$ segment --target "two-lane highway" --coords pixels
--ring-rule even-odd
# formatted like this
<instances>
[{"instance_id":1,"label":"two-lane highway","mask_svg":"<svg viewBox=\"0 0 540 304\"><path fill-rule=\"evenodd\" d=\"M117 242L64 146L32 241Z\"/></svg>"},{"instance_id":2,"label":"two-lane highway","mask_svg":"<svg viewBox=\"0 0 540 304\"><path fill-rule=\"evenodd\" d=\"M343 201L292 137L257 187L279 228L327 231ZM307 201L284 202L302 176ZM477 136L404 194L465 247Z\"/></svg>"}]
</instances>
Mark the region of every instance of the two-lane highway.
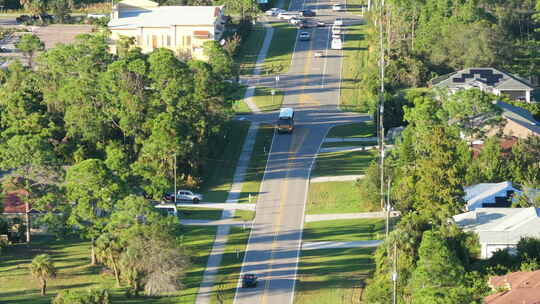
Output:
<instances>
[{"instance_id":1,"label":"two-lane highway","mask_svg":"<svg viewBox=\"0 0 540 304\"><path fill-rule=\"evenodd\" d=\"M309 174L318 150L327 131L332 125L368 119L351 113L342 113L338 110L342 50L329 50L330 26L322 28L309 28L304 30L311 33L311 40L296 42L290 70L280 83L280 87L285 93L283 106L295 108L295 131L291 134L275 134L271 147L256 209L256 215L246 251L242 273L255 273L259 278L259 285L255 288L241 288L239 283L235 298L236 304L287 304L293 302L296 276L301 244L305 205L309 181ZM292 0L290 10L310 9L317 10L317 18L331 24L337 15L332 14L330 0ZM314 57L314 51L324 51L325 57Z\"/></svg>"}]
</instances>

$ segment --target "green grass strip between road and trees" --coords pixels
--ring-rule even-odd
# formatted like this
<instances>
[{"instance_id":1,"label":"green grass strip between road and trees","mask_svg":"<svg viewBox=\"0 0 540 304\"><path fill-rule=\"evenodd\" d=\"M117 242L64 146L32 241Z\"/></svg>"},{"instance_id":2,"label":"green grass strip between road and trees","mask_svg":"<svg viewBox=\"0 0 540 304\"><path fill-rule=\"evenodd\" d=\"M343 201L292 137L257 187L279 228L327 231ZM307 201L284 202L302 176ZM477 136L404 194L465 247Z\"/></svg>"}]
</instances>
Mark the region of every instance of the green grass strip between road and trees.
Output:
<instances>
[{"instance_id":1,"label":"green grass strip between road and trees","mask_svg":"<svg viewBox=\"0 0 540 304\"><path fill-rule=\"evenodd\" d=\"M366 279L375 267L373 259L374 248L347 248L345 249L333 249L305 250L301 252L294 301L295 304L339 304L362 303L361 298Z\"/></svg>"},{"instance_id":2,"label":"green grass strip between road and trees","mask_svg":"<svg viewBox=\"0 0 540 304\"><path fill-rule=\"evenodd\" d=\"M319 153L316 160L315 166L311 175L312 177L325 176L359 175L364 174L371 161L376 158L376 150L370 151L335 152L331 153Z\"/></svg>"},{"instance_id":3,"label":"green grass strip between road and trees","mask_svg":"<svg viewBox=\"0 0 540 304\"><path fill-rule=\"evenodd\" d=\"M202 194L204 195L203 200L209 202L225 202L231 187L236 167L250 124L250 122L242 121L230 121L228 127L229 128L227 145L223 148L223 152L219 158L213 159L207 165L208 170L203 177L203 183L201 189Z\"/></svg>"},{"instance_id":4,"label":"green grass strip between road and trees","mask_svg":"<svg viewBox=\"0 0 540 304\"><path fill-rule=\"evenodd\" d=\"M354 213L376 211L367 204L362 201L362 197L360 195L359 185L354 181L340 181L336 182L332 182L310 183L309 188L306 210L306 214L323 214L346 213Z\"/></svg>"},{"instance_id":5,"label":"green grass strip between road and trees","mask_svg":"<svg viewBox=\"0 0 540 304\"><path fill-rule=\"evenodd\" d=\"M369 122L364 122L342 125L331 128L327 135L327 138L331 138L335 137L342 138L355 138L376 137L376 130L373 121L367 121Z\"/></svg>"},{"instance_id":6,"label":"green grass strip between road and trees","mask_svg":"<svg viewBox=\"0 0 540 304\"><path fill-rule=\"evenodd\" d=\"M217 274L214 287L214 293L211 300L211 304L232 304L234 299L236 289L244 257L245 251L249 237L250 229L245 229L238 227L231 227L228 239L224 249L221 265Z\"/></svg>"},{"instance_id":7,"label":"green grass strip between road and trees","mask_svg":"<svg viewBox=\"0 0 540 304\"><path fill-rule=\"evenodd\" d=\"M235 57L236 61L239 65L240 69L240 75L251 75L256 63L258 55L263 43L266 31L262 25L258 24L253 27L250 32L248 36L243 40L237 55Z\"/></svg>"},{"instance_id":8,"label":"green grass strip between road and trees","mask_svg":"<svg viewBox=\"0 0 540 304\"><path fill-rule=\"evenodd\" d=\"M302 238L304 242L335 241L360 241L375 240L384 238L385 226L385 219L350 219L348 220L334 220L310 222L305 224Z\"/></svg>"},{"instance_id":9,"label":"green grass strip between road and trees","mask_svg":"<svg viewBox=\"0 0 540 304\"><path fill-rule=\"evenodd\" d=\"M261 124L259 128L253 149L249 165L246 171L245 180L242 186L241 194L239 202L245 203L248 202L251 194L251 203L256 203L264 174L271 145L274 134L274 126L269 124Z\"/></svg>"},{"instance_id":10,"label":"green grass strip between road and trees","mask_svg":"<svg viewBox=\"0 0 540 304\"><path fill-rule=\"evenodd\" d=\"M348 27L345 35L343 53L341 93L341 106L342 110L365 112L369 109L366 108L366 94L362 88L362 81L368 81L360 79L361 70L365 68L369 59L368 45L365 39L366 31L366 25L354 25ZM369 81L377 81L375 78Z\"/></svg>"},{"instance_id":11,"label":"green grass strip between road and trees","mask_svg":"<svg viewBox=\"0 0 540 304\"><path fill-rule=\"evenodd\" d=\"M274 30L271 43L268 50L267 56L263 65L263 74L279 74L288 72L293 54L297 33L297 29L293 26L287 23L279 22L277 23L270 23Z\"/></svg>"}]
</instances>

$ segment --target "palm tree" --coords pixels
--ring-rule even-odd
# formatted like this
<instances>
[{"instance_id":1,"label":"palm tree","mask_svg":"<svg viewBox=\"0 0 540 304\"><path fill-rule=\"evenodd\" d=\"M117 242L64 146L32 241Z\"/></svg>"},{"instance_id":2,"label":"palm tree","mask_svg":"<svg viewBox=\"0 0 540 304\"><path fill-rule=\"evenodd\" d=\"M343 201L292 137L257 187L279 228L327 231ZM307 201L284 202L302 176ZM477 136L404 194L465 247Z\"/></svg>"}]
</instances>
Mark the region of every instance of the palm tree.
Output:
<instances>
[{"instance_id":1,"label":"palm tree","mask_svg":"<svg viewBox=\"0 0 540 304\"><path fill-rule=\"evenodd\" d=\"M41 296L47 295L46 294L47 279L55 277L57 271L51 258L48 254L40 254L35 257L32 261L30 266L31 274L32 276L40 281L41 285Z\"/></svg>"}]
</instances>

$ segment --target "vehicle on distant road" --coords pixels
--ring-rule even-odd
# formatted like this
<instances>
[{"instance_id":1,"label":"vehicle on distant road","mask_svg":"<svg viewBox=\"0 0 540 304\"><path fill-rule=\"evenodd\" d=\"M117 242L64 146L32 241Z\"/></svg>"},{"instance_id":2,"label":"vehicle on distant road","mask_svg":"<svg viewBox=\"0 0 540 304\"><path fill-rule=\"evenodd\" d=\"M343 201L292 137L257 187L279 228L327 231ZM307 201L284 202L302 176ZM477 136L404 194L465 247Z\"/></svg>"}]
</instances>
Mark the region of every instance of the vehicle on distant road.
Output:
<instances>
[{"instance_id":1,"label":"vehicle on distant road","mask_svg":"<svg viewBox=\"0 0 540 304\"><path fill-rule=\"evenodd\" d=\"M314 54L315 57L324 57L324 52L322 51L315 51Z\"/></svg>"},{"instance_id":2,"label":"vehicle on distant road","mask_svg":"<svg viewBox=\"0 0 540 304\"><path fill-rule=\"evenodd\" d=\"M278 14L278 18L284 20L288 20L292 18L297 18L299 17L299 13L297 12L282 12Z\"/></svg>"},{"instance_id":3,"label":"vehicle on distant road","mask_svg":"<svg viewBox=\"0 0 540 304\"><path fill-rule=\"evenodd\" d=\"M332 6L332 10L335 11L345 11L345 5L341 4L335 4Z\"/></svg>"},{"instance_id":4,"label":"vehicle on distant road","mask_svg":"<svg viewBox=\"0 0 540 304\"><path fill-rule=\"evenodd\" d=\"M305 17L312 17L316 16L316 15L315 11L314 11L307 9L308 10L304 10L300 11L300 16Z\"/></svg>"},{"instance_id":5,"label":"vehicle on distant road","mask_svg":"<svg viewBox=\"0 0 540 304\"><path fill-rule=\"evenodd\" d=\"M256 275L251 273L247 273L247 274L242 275L242 288L246 288L255 287L257 286L257 280L258 280Z\"/></svg>"},{"instance_id":6,"label":"vehicle on distant road","mask_svg":"<svg viewBox=\"0 0 540 304\"><path fill-rule=\"evenodd\" d=\"M285 10L278 8L272 8L268 10L264 13L268 16L276 16L283 12L285 12Z\"/></svg>"},{"instance_id":7,"label":"vehicle on distant road","mask_svg":"<svg viewBox=\"0 0 540 304\"><path fill-rule=\"evenodd\" d=\"M294 128L294 112L293 108L281 108L280 111L277 123L277 129L278 133L282 133L284 132L288 133L292 133Z\"/></svg>"},{"instance_id":8,"label":"vehicle on distant road","mask_svg":"<svg viewBox=\"0 0 540 304\"><path fill-rule=\"evenodd\" d=\"M337 35L342 34L342 28L338 26L335 25L333 26L331 31L333 35Z\"/></svg>"},{"instance_id":9,"label":"vehicle on distant road","mask_svg":"<svg viewBox=\"0 0 540 304\"><path fill-rule=\"evenodd\" d=\"M343 47L342 39L332 39L331 46L332 49L341 50Z\"/></svg>"},{"instance_id":10,"label":"vehicle on distant road","mask_svg":"<svg viewBox=\"0 0 540 304\"><path fill-rule=\"evenodd\" d=\"M301 32L299 35L299 40L304 41L309 41L311 37L310 34L311 33L305 32Z\"/></svg>"},{"instance_id":11,"label":"vehicle on distant road","mask_svg":"<svg viewBox=\"0 0 540 304\"><path fill-rule=\"evenodd\" d=\"M335 19L333 24L337 26L343 26L343 19L341 18L337 18Z\"/></svg>"},{"instance_id":12,"label":"vehicle on distant road","mask_svg":"<svg viewBox=\"0 0 540 304\"><path fill-rule=\"evenodd\" d=\"M316 24L317 27L325 27L326 25L327 24L321 21L317 21Z\"/></svg>"},{"instance_id":13,"label":"vehicle on distant road","mask_svg":"<svg viewBox=\"0 0 540 304\"><path fill-rule=\"evenodd\" d=\"M190 201L196 204L197 203L199 203L202 199L202 195L191 192L193 191L185 190L178 190L176 195L177 201Z\"/></svg>"},{"instance_id":14,"label":"vehicle on distant road","mask_svg":"<svg viewBox=\"0 0 540 304\"><path fill-rule=\"evenodd\" d=\"M307 27L307 23L303 21L299 22L296 25L297 28L299 29L303 29Z\"/></svg>"}]
</instances>

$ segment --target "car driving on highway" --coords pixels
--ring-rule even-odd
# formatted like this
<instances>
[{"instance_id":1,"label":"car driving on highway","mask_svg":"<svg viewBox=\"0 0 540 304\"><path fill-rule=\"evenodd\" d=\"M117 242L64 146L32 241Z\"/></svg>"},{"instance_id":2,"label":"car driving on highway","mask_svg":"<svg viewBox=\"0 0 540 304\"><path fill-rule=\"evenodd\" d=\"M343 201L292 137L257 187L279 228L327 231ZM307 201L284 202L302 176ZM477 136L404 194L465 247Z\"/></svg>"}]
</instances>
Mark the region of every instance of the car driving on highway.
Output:
<instances>
[{"instance_id":1,"label":"car driving on highway","mask_svg":"<svg viewBox=\"0 0 540 304\"><path fill-rule=\"evenodd\" d=\"M242 276L242 288L256 287L257 285L257 280L258 280L256 275L251 273L247 273Z\"/></svg>"},{"instance_id":2,"label":"car driving on highway","mask_svg":"<svg viewBox=\"0 0 540 304\"><path fill-rule=\"evenodd\" d=\"M316 16L316 15L315 11L314 11L307 9L308 10L304 10L300 11L300 16L305 17L312 17Z\"/></svg>"},{"instance_id":3,"label":"car driving on highway","mask_svg":"<svg viewBox=\"0 0 540 304\"><path fill-rule=\"evenodd\" d=\"M294 112L293 108L281 108L280 111L277 123L277 129L278 133L292 133L294 128Z\"/></svg>"},{"instance_id":4,"label":"car driving on highway","mask_svg":"<svg viewBox=\"0 0 540 304\"><path fill-rule=\"evenodd\" d=\"M311 38L309 33L307 32L301 32L299 35L299 40L304 41L309 41L310 39Z\"/></svg>"}]
</instances>

